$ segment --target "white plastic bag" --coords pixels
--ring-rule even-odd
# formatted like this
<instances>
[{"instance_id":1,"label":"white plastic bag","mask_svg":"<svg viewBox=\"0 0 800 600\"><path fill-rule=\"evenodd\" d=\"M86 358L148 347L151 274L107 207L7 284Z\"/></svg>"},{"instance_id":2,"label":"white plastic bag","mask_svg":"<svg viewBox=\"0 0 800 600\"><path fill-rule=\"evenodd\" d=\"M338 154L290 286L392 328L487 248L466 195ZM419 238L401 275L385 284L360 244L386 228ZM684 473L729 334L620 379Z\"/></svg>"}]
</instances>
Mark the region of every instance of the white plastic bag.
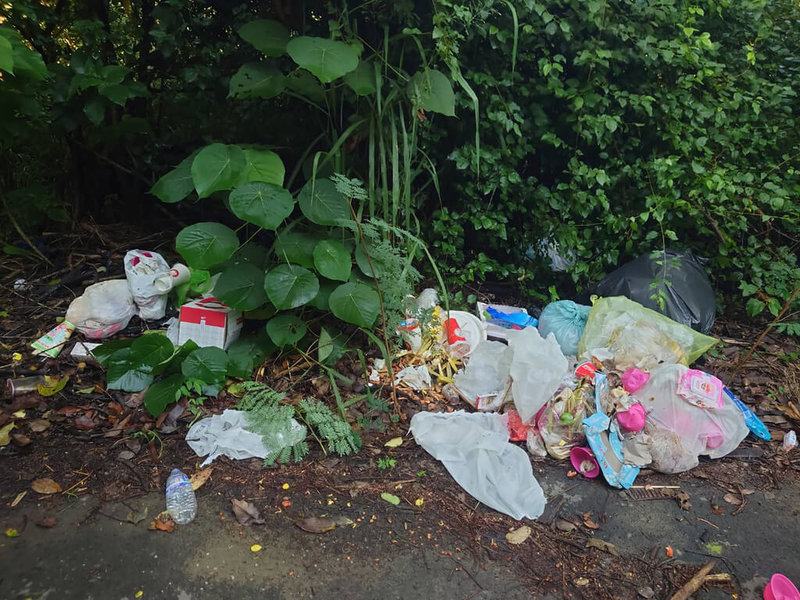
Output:
<instances>
[{"instance_id":1,"label":"white plastic bag","mask_svg":"<svg viewBox=\"0 0 800 600\"><path fill-rule=\"evenodd\" d=\"M653 460L652 467L660 472L675 473L686 471L698 465L698 455L707 455L712 458L719 458L729 453L737 447L749 432L741 412L726 395L722 395L720 403L712 408L701 408L678 394L678 386L683 376L690 369L680 364L663 365L651 371L649 380L633 394L647 412L647 423L644 430L650 437L650 450Z\"/></svg>"},{"instance_id":2,"label":"white plastic bag","mask_svg":"<svg viewBox=\"0 0 800 600\"><path fill-rule=\"evenodd\" d=\"M124 256L124 265L128 283L135 302L139 309L139 316L145 320L153 320L163 318L166 310L167 296L155 283L156 279L170 272L170 267L160 254L151 251L131 250Z\"/></svg>"},{"instance_id":3,"label":"white plastic bag","mask_svg":"<svg viewBox=\"0 0 800 600\"><path fill-rule=\"evenodd\" d=\"M307 429L293 418L289 432L279 432L271 439L266 441L270 447L266 447L262 436L247 430L246 412L227 409L221 414L202 419L193 425L186 434L187 443L199 457L208 455L201 466L205 466L221 455L234 459L256 458L266 458L269 454L289 445L293 445L306 438Z\"/></svg>"},{"instance_id":4,"label":"white plastic bag","mask_svg":"<svg viewBox=\"0 0 800 600\"><path fill-rule=\"evenodd\" d=\"M473 497L490 507L516 519L527 518L535 519L543 513L546 501L542 489L533 476L530 460L523 449L509 442L509 434L506 422L507 416L494 413L469 413L458 411L451 413L435 413L423 412L415 414L411 421L410 430L418 444L435 458L441 461L458 484Z\"/></svg>"},{"instance_id":5,"label":"white plastic bag","mask_svg":"<svg viewBox=\"0 0 800 600\"><path fill-rule=\"evenodd\" d=\"M508 332L509 345L513 353L510 371L512 382L512 394L515 406L524 424L530 424L537 413L553 395L557 391L569 369L569 363L563 354L559 345L552 333L544 340L535 327L529 327L522 330Z\"/></svg>"},{"instance_id":6,"label":"white plastic bag","mask_svg":"<svg viewBox=\"0 0 800 600\"><path fill-rule=\"evenodd\" d=\"M65 319L71 323L88 338L93 339L106 338L125 328L136 313L136 308L127 281L119 279L106 281L94 284L86 288L81 296L72 301L66 312Z\"/></svg>"},{"instance_id":7,"label":"white plastic bag","mask_svg":"<svg viewBox=\"0 0 800 600\"><path fill-rule=\"evenodd\" d=\"M511 350L504 343L493 341L483 341L469 358L465 368L454 376L454 383L458 389L474 408L485 411L497 411L506 400L510 379Z\"/></svg>"}]
</instances>

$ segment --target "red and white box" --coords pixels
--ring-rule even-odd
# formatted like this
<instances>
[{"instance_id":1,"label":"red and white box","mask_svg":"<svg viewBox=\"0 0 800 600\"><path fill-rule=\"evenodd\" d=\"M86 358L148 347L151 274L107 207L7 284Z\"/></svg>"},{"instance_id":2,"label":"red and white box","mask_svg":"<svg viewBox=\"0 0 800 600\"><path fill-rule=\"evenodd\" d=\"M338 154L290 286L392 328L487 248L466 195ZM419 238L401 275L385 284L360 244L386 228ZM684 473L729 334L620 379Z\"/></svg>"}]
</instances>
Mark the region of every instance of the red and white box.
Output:
<instances>
[{"instance_id":1,"label":"red and white box","mask_svg":"<svg viewBox=\"0 0 800 600\"><path fill-rule=\"evenodd\" d=\"M213 346L225 349L235 340L239 337L243 321L242 313L232 309L215 298L209 297L190 302L181 306L179 327L178 344L181 345L191 339L201 347Z\"/></svg>"}]
</instances>

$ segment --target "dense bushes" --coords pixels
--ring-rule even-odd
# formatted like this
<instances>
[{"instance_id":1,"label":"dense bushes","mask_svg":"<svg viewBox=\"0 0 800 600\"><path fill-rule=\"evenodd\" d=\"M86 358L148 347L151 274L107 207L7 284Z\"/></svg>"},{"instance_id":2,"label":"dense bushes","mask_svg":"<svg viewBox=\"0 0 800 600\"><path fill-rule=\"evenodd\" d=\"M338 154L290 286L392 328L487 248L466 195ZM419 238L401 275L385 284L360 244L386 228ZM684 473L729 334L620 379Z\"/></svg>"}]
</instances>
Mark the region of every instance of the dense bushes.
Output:
<instances>
[{"instance_id":1,"label":"dense bushes","mask_svg":"<svg viewBox=\"0 0 800 600\"><path fill-rule=\"evenodd\" d=\"M360 177L388 221L423 230L452 281L517 280L534 295L565 281L549 271L545 248L556 244L562 256L574 262L568 274L579 289L628 256L666 246L687 247L711 259L709 268L720 290L742 292L751 315L766 309L775 316L800 283L800 174L800 126L795 89L800 81L800 8L794 1L564 0L454 0L387 2L226 3L198 6L187 0L124 3L58 3L59 9L24 0L14 3L2 28L22 33L22 43L44 55L51 78L27 82L3 66L4 46L0 41L0 102L16 101L11 122L34 128L41 141L33 150L20 137L4 137L2 185L9 199L31 193L61 207L89 196L88 210L97 210L98 198L127 203L196 148L212 142L270 144L296 171L286 175L295 193L310 173L313 154L337 148L329 162L350 177ZM334 82L314 106L285 57L266 60L294 78L286 92L269 98L229 99L230 81L246 63L265 63L265 59L234 32L253 18L276 18L293 33L361 43L363 61L384 74L391 86L363 97ZM421 110L410 77L426 66L446 73L456 93L456 119ZM35 120L24 114L36 106L19 100L20 95L38 100ZM374 138L383 126L385 166ZM382 110L386 99L391 103L391 123ZM415 154L407 153L402 140L412 141ZM19 222L31 223L19 207ZM783 321L798 322L789 310Z\"/></svg>"}]
</instances>

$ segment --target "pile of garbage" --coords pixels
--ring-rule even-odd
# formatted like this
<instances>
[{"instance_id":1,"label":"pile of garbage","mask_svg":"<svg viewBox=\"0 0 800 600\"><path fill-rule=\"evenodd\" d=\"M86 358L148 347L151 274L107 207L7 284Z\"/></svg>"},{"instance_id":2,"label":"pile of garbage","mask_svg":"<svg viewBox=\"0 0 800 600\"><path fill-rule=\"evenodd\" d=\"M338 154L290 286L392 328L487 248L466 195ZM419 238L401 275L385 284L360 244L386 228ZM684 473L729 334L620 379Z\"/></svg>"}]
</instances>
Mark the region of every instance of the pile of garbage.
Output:
<instances>
[{"instance_id":1,"label":"pile of garbage","mask_svg":"<svg viewBox=\"0 0 800 600\"><path fill-rule=\"evenodd\" d=\"M623 296L595 298L591 307L564 300L547 305L537 320L519 307L478 304L478 315L429 307L435 293L425 290L426 310L433 310L441 324L439 346L462 361L449 386L476 412L416 413L409 429L421 446L443 464L463 488L481 502L515 518L537 518L545 508L544 494L533 476L530 458L516 442L524 442L530 455L568 461L577 472L590 479L601 475L611 487L631 488L642 467L664 473L681 473L698 465L700 456L718 459L733 451L749 433L768 440L770 431L715 375L689 366L719 341ZM398 374L396 383L422 389L432 385L424 366L416 366L412 377L408 368ZM412 314L401 331L412 351L432 352L423 341L408 335L417 325Z\"/></svg>"}]
</instances>

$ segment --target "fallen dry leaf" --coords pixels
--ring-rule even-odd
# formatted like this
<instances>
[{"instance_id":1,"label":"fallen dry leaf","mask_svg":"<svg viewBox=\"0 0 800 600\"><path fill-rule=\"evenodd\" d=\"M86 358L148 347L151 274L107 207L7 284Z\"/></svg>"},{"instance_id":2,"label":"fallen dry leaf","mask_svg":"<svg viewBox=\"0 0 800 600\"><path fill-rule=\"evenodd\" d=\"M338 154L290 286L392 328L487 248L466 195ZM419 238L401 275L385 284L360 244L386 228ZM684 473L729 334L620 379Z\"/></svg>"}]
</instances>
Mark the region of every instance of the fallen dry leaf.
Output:
<instances>
[{"instance_id":1,"label":"fallen dry leaf","mask_svg":"<svg viewBox=\"0 0 800 600\"><path fill-rule=\"evenodd\" d=\"M570 522L563 519L556 519L555 524L556 528L561 531L568 532L574 531L578 527L574 523Z\"/></svg>"},{"instance_id":2,"label":"fallen dry leaf","mask_svg":"<svg viewBox=\"0 0 800 600\"><path fill-rule=\"evenodd\" d=\"M50 427L50 422L45 419L36 419L29 422L28 425L29 428L32 432L37 433L42 432L46 430Z\"/></svg>"},{"instance_id":3,"label":"fallen dry leaf","mask_svg":"<svg viewBox=\"0 0 800 600\"><path fill-rule=\"evenodd\" d=\"M31 439L27 436L19 433L15 433L10 435L15 444L21 447L25 447L31 443Z\"/></svg>"},{"instance_id":4,"label":"fallen dry leaf","mask_svg":"<svg viewBox=\"0 0 800 600\"><path fill-rule=\"evenodd\" d=\"M741 498L734 495L730 493L723 495L723 500L728 503L731 504L738 506L742 504L742 502Z\"/></svg>"},{"instance_id":5,"label":"fallen dry leaf","mask_svg":"<svg viewBox=\"0 0 800 600\"><path fill-rule=\"evenodd\" d=\"M94 421L89 416L85 415L81 415L75 419L74 423L76 428L82 430L89 431L94 429L95 425Z\"/></svg>"},{"instance_id":6,"label":"fallen dry leaf","mask_svg":"<svg viewBox=\"0 0 800 600\"><path fill-rule=\"evenodd\" d=\"M582 577L578 577L578 578L574 580L574 584L578 587L583 587L587 586L590 582L588 578Z\"/></svg>"},{"instance_id":7,"label":"fallen dry leaf","mask_svg":"<svg viewBox=\"0 0 800 600\"><path fill-rule=\"evenodd\" d=\"M401 437L396 437L391 439L384 444L385 447L394 448L401 446L403 442L403 438Z\"/></svg>"},{"instance_id":8,"label":"fallen dry leaf","mask_svg":"<svg viewBox=\"0 0 800 600\"><path fill-rule=\"evenodd\" d=\"M11 440L10 436L10 432L15 426L13 422L8 424L0 429L0 447L5 446L9 444Z\"/></svg>"},{"instance_id":9,"label":"fallen dry leaf","mask_svg":"<svg viewBox=\"0 0 800 600\"><path fill-rule=\"evenodd\" d=\"M148 529L153 530L162 531L170 533L174 530L176 524L167 511L161 513L149 524Z\"/></svg>"},{"instance_id":10,"label":"fallen dry leaf","mask_svg":"<svg viewBox=\"0 0 800 600\"><path fill-rule=\"evenodd\" d=\"M31 484L31 488L38 493L48 495L60 492L62 491L61 485L49 478L42 478L36 480Z\"/></svg>"},{"instance_id":11,"label":"fallen dry leaf","mask_svg":"<svg viewBox=\"0 0 800 600\"><path fill-rule=\"evenodd\" d=\"M198 471L193 474L190 478L191 485L193 490L197 490L207 482L211 474L213 467L208 467Z\"/></svg>"},{"instance_id":12,"label":"fallen dry leaf","mask_svg":"<svg viewBox=\"0 0 800 600\"><path fill-rule=\"evenodd\" d=\"M69 376L60 377L47 375L45 378L45 383L37 385L37 390L40 395L45 397L54 395L63 389L69 380Z\"/></svg>"},{"instance_id":13,"label":"fallen dry leaf","mask_svg":"<svg viewBox=\"0 0 800 600\"><path fill-rule=\"evenodd\" d=\"M259 510L251 503L243 500L235 499L231 500L233 512L238 522L243 525L247 525L254 524L259 525L264 524L264 520L261 518Z\"/></svg>"},{"instance_id":14,"label":"fallen dry leaf","mask_svg":"<svg viewBox=\"0 0 800 600\"><path fill-rule=\"evenodd\" d=\"M610 543L597 538L589 538L586 543L586 548L595 548L609 553L619 558L620 554L616 546Z\"/></svg>"},{"instance_id":15,"label":"fallen dry leaf","mask_svg":"<svg viewBox=\"0 0 800 600\"><path fill-rule=\"evenodd\" d=\"M583 515L583 521L584 525L590 529L595 530L599 529L601 527L592 520L590 511Z\"/></svg>"},{"instance_id":16,"label":"fallen dry leaf","mask_svg":"<svg viewBox=\"0 0 800 600\"><path fill-rule=\"evenodd\" d=\"M53 528L56 524L56 520L54 516L50 515L44 517L44 518L35 524L38 526L44 528Z\"/></svg>"},{"instance_id":17,"label":"fallen dry leaf","mask_svg":"<svg viewBox=\"0 0 800 600\"><path fill-rule=\"evenodd\" d=\"M532 530L529 526L524 525L520 527L507 533L505 537L509 544L517 545L521 544L531 536Z\"/></svg>"},{"instance_id":18,"label":"fallen dry leaf","mask_svg":"<svg viewBox=\"0 0 800 600\"><path fill-rule=\"evenodd\" d=\"M712 497L712 501L711 499L710 504L711 512L715 515L720 515L725 514L725 509L714 502Z\"/></svg>"},{"instance_id":19,"label":"fallen dry leaf","mask_svg":"<svg viewBox=\"0 0 800 600\"><path fill-rule=\"evenodd\" d=\"M304 531L312 533L324 533L335 529L336 524L332 519L324 517L308 517L294 522L298 527Z\"/></svg>"},{"instance_id":20,"label":"fallen dry leaf","mask_svg":"<svg viewBox=\"0 0 800 600\"><path fill-rule=\"evenodd\" d=\"M27 493L27 489L26 491L20 492L10 504L9 506L13 508L13 507L17 506Z\"/></svg>"}]
</instances>

